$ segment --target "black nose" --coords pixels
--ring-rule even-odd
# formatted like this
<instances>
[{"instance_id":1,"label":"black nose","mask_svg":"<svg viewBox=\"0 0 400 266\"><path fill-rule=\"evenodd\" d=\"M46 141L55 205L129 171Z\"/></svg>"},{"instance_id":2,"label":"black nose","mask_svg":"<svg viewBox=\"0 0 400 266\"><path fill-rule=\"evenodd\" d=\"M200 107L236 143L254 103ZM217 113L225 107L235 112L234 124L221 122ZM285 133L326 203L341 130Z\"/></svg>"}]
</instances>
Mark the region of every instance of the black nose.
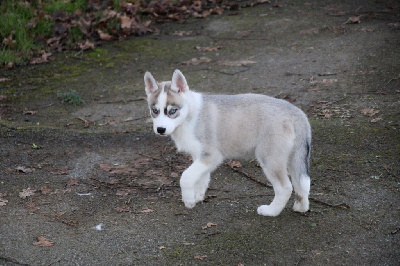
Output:
<instances>
[{"instance_id":1,"label":"black nose","mask_svg":"<svg viewBox=\"0 0 400 266\"><path fill-rule=\"evenodd\" d=\"M162 135L165 133L166 129L166 128L161 127L157 127L157 132Z\"/></svg>"}]
</instances>

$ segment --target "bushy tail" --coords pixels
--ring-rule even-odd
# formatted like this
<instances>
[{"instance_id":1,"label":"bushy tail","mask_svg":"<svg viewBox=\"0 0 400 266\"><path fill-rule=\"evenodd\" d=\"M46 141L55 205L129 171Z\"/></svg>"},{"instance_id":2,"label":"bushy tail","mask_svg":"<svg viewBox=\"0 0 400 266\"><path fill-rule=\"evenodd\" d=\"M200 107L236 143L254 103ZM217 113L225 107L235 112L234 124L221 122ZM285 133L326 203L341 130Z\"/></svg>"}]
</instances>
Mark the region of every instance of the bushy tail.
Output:
<instances>
[{"instance_id":1,"label":"bushy tail","mask_svg":"<svg viewBox=\"0 0 400 266\"><path fill-rule=\"evenodd\" d=\"M296 143L289 166L289 171L291 178L292 183L295 193L295 202L293 208L296 211L300 212L304 212L308 211L309 207L309 202L308 198L310 190L310 165L311 143L311 129L309 125L307 120L298 131L299 134L296 137Z\"/></svg>"}]
</instances>

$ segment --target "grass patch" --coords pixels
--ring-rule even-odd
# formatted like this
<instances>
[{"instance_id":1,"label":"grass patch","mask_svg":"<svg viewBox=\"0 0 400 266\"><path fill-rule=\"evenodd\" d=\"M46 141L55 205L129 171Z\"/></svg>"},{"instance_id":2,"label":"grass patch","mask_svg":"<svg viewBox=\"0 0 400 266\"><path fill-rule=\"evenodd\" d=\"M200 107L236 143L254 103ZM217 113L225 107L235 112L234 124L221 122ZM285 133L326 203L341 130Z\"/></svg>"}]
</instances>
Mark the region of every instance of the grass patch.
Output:
<instances>
[{"instance_id":1,"label":"grass patch","mask_svg":"<svg viewBox=\"0 0 400 266\"><path fill-rule=\"evenodd\" d=\"M80 105L85 103L86 102L82 99L80 97L75 90L70 90L70 92L64 93L58 93L57 96L60 100L61 98L62 102L64 102L71 105Z\"/></svg>"},{"instance_id":2,"label":"grass patch","mask_svg":"<svg viewBox=\"0 0 400 266\"><path fill-rule=\"evenodd\" d=\"M29 2L20 0L2 0L0 7L0 39L2 42L0 52L0 64L5 64L12 62L17 65L26 64L32 57L35 54L46 48L45 40L52 37L55 22L49 18L49 15L56 11L63 11L67 13L72 13L78 10L84 10L87 5L87 0L73 0L69 1L61 0L43 0L40 6L37 0ZM69 29L71 37L71 43L79 41L84 37L79 28L75 27Z\"/></svg>"}]
</instances>

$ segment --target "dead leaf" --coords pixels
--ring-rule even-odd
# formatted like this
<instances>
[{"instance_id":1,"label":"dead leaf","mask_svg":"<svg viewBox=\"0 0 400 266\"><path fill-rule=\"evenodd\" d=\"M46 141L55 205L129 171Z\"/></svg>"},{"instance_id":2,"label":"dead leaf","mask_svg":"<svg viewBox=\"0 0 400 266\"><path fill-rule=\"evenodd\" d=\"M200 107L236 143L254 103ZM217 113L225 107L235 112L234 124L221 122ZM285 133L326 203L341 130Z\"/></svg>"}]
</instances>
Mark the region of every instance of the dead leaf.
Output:
<instances>
[{"instance_id":1,"label":"dead leaf","mask_svg":"<svg viewBox=\"0 0 400 266\"><path fill-rule=\"evenodd\" d=\"M68 174L68 170L69 170L67 166L58 166L60 167L56 167L52 170L54 171L51 171L51 174L58 175L66 175Z\"/></svg>"},{"instance_id":2,"label":"dead leaf","mask_svg":"<svg viewBox=\"0 0 400 266\"><path fill-rule=\"evenodd\" d=\"M212 227L213 226L217 226L217 224L209 222L205 225L207 226L203 226L202 229L206 229Z\"/></svg>"},{"instance_id":3,"label":"dead leaf","mask_svg":"<svg viewBox=\"0 0 400 266\"><path fill-rule=\"evenodd\" d=\"M47 195L51 193L51 189L49 185L45 185L43 186L38 190L40 190L42 194Z\"/></svg>"},{"instance_id":4,"label":"dead leaf","mask_svg":"<svg viewBox=\"0 0 400 266\"><path fill-rule=\"evenodd\" d=\"M11 69L15 67L15 66L14 62L8 62L5 67L7 69Z\"/></svg>"},{"instance_id":5,"label":"dead leaf","mask_svg":"<svg viewBox=\"0 0 400 266\"><path fill-rule=\"evenodd\" d=\"M97 31L101 40L108 41L114 40L113 39L113 35L112 37L111 35L107 33L102 31L103 30L98 29Z\"/></svg>"},{"instance_id":6,"label":"dead leaf","mask_svg":"<svg viewBox=\"0 0 400 266\"><path fill-rule=\"evenodd\" d=\"M101 170L106 171L108 172L112 170L113 167L111 165L107 164L100 164L99 166Z\"/></svg>"},{"instance_id":7,"label":"dead leaf","mask_svg":"<svg viewBox=\"0 0 400 266\"><path fill-rule=\"evenodd\" d=\"M23 199L27 199L26 198L35 194L36 190L30 189L32 188L26 188L28 189L23 189L23 191L19 193L19 197Z\"/></svg>"},{"instance_id":8,"label":"dead leaf","mask_svg":"<svg viewBox=\"0 0 400 266\"><path fill-rule=\"evenodd\" d=\"M146 214L154 212L154 210L147 208L142 209L144 210L139 211L139 213L143 213Z\"/></svg>"},{"instance_id":9,"label":"dead leaf","mask_svg":"<svg viewBox=\"0 0 400 266\"><path fill-rule=\"evenodd\" d=\"M19 166L15 168L17 171L17 172L26 173L30 173L34 172L35 169L27 167Z\"/></svg>"},{"instance_id":10,"label":"dead leaf","mask_svg":"<svg viewBox=\"0 0 400 266\"><path fill-rule=\"evenodd\" d=\"M312 29L304 30L300 31L300 34L318 34L319 32L319 28L310 28Z\"/></svg>"},{"instance_id":11,"label":"dead leaf","mask_svg":"<svg viewBox=\"0 0 400 266\"><path fill-rule=\"evenodd\" d=\"M365 108L361 110L361 114L363 114L365 116L371 117L375 115L381 111L377 110L376 110L372 108Z\"/></svg>"},{"instance_id":12,"label":"dead leaf","mask_svg":"<svg viewBox=\"0 0 400 266\"><path fill-rule=\"evenodd\" d=\"M1 198L0 199L0 207L3 206L5 206L7 204L8 200Z\"/></svg>"},{"instance_id":13,"label":"dead leaf","mask_svg":"<svg viewBox=\"0 0 400 266\"><path fill-rule=\"evenodd\" d=\"M87 38L84 43L81 43L78 45L80 49L84 51L87 50L91 49L95 49L95 47L94 43L90 42Z\"/></svg>"},{"instance_id":14,"label":"dead leaf","mask_svg":"<svg viewBox=\"0 0 400 266\"><path fill-rule=\"evenodd\" d=\"M117 190L116 195L119 196L126 196L135 191L134 189L127 188L124 188Z\"/></svg>"},{"instance_id":15,"label":"dead leaf","mask_svg":"<svg viewBox=\"0 0 400 266\"><path fill-rule=\"evenodd\" d=\"M198 46L194 47L197 48L195 49L201 52L209 52L216 51L222 48L220 47L222 46L208 47L203 47Z\"/></svg>"},{"instance_id":16,"label":"dead leaf","mask_svg":"<svg viewBox=\"0 0 400 266\"><path fill-rule=\"evenodd\" d=\"M204 63L208 63L212 61L212 59L205 57L202 57L198 58L193 58L189 60L182 63L182 64L187 65L199 65Z\"/></svg>"},{"instance_id":17,"label":"dead leaf","mask_svg":"<svg viewBox=\"0 0 400 266\"><path fill-rule=\"evenodd\" d=\"M79 182L77 178L69 178L71 179L67 182L66 187L70 187L76 185L76 186L79 185Z\"/></svg>"},{"instance_id":18,"label":"dead leaf","mask_svg":"<svg viewBox=\"0 0 400 266\"><path fill-rule=\"evenodd\" d=\"M34 247L35 246L48 247L55 245L53 244L55 243L42 236L38 236L37 239L38 241L37 242L33 242Z\"/></svg>"},{"instance_id":19,"label":"dead leaf","mask_svg":"<svg viewBox=\"0 0 400 266\"><path fill-rule=\"evenodd\" d=\"M175 172L171 172L170 175L171 178L178 178L179 176L179 174Z\"/></svg>"},{"instance_id":20,"label":"dead leaf","mask_svg":"<svg viewBox=\"0 0 400 266\"><path fill-rule=\"evenodd\" d=\"M201 260L202 260L202 261L207 258L207 255L197 255L193 257L196 259Z\"/></svg>"},{"instance_id":21,"label":"dead leaf","mask_svg":"<svg viewBox=\"0 0 400 266\"><path fill-rule=\"evenodd\" d=\"M356 24L361 23L361 19L360 21L361 16L352 16L347 20L346 24Z\"/></svg>"},{"instance_id":22,"label":"dead leaf","mask_svg":"<svg viewBox=\"0 0 400 266\"><path fill-rule=\"evenodd\" d=\"M257 62L250 60L242 60L238 61L217 61L217 65L228 66L234 67L245 66L252 64L254 64Z\"/></svg>"},{"instance_id":23,"label":"dead leaf","mask_svg":"<svg viewBox=\"0 0 400 266\"><path fill-rule=\"evenodd\" d=\"M372 123L376 123L384 119L380 117L379 118L375 118L370 121Z\"/></svg>"},{"instance_id":24,"label":"dead leaf","mask_svg":"<svg viewBox=\"0 0 400 266\"><path fill-rule=\"evenodd\" d=\"M26 115L33 115L37 113L37 111L29 110L25 110L27 109L23 110L23 114Z\"/></svg>"},{"instance_id":25,"label":"dead leaf","mask_svg":"<svg viewBox=\"0 0 400 266\"><path fill-rule=\"evenodd\" d=\"M132 209L128 206L121 206L119 207L115 207L114 210L116 210L116 211L121 213L124 212L130 212L131 210Z\"/></svg>"},{"instance_id":26,"label":"dead leaf","mask_svg":"<svg viewBox=\"0 0 400 266\"><path fill-rule=\"evenodd\" d=\"M150 164L153 159L151 158L140 158L131 162L133 164L134 168L141 168L142 166Z\"/></svg>"},{"instance_id":27,"label":"dead leaf","mask_svg":"<svg viewBox=\"0 0 400 266\"><path fill-rule=\"evenodd\" d=\"M190 35L194 32L192 31L174 31L176 32L172 33L172 35L177 36L185 36Z\"/></svg>"},{"instance_id":28,"label":"dead leaf","mask_svg":"<svg viewBox=\"0 0 400 266\"><path fill-rule=\"evenodd\" d=\"M232 160L226 164L228 165L228 166L232 168L234 167L239 168L243 167L242 166L241 162L239 161Z\"/></svg>"},{"instance_id":29,"label":"dead leaf","mask_svg":"<svg viewBox=\"0 0 400 266\"><path fill-rule=\"evenodd\" d=\"M129 17L125 15L120 17L121 28L124 29L131 29L132 26L134 22L134 19Z\"/></svg>"},{"instance_id":30,"label":"dead leaf","mask_svg":"<svg viewBox=\"0 0 400 266\"><path fill-rule=\"evenodd\" d=\"M108 184L113 185L114 185L119 183L119 180L117 179L112 179L105 182Z\"/></svg>"},{"instance_id":31,"label":"dead leaf","mask_svg":"<svg viewBox=\"0 0 400 266\"><path fill-rule=\"evenodd\" d=\"M51 60L55 60L53 59L55 58L51 57L52 53L48 53L43 50L41 52L41 56L39 57L33 58L30 62L30 64L39 64L43 63L48 62Z\"/></svg>"},{"instance_id":32,"label":"dead leaf","mask_svg":"<svg viewBox=\"0 0 400 266\"><path fill-rule=\"evenodd\" d=\"M30 212L34 212L40 209L40 208L35 205L34 203L29 203L31 204L27 204L26 207Z\"/></svg>"},{"instance_id":33,"label":"dead leaf","mask_svg":"<svg viewBox=\"0 0 400 266\"><path fill-rule=\"evenodd\" d=\"M297 100L295 99L294 99L291 95L283 93L284 92L280 92L279 94L275 96L275 98L282 99L283 99L291 103L293 103Z\"/></svg>"},{"instance_id":34,"label":"dead leaf","mask_svg":"<svg viewBox=\"0 0 400 266\"><path fill-rule=\"evenodd\" d=\"M0 78L0 82L12 81L11 80L10 78Z\"/></svg>"},{"instance_id":35,"label":"dead leaf","mask_svg":"<svg viewBox=\"0 0 400 266\"><path fill-rule=\"evenodd\" d=\"M219 15L223 14L224 10L222 7L217 7L213 9L212 10L212 14L217 14Z\"/></svg>"}]
</instances>

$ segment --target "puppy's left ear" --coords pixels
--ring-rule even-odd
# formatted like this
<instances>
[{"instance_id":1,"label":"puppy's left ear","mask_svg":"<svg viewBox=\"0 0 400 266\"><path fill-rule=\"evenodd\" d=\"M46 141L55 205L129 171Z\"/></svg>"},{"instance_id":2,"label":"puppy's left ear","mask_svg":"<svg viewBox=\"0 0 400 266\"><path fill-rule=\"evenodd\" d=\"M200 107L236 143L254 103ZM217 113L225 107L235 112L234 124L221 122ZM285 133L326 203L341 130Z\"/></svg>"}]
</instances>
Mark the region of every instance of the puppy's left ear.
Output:
<instances>
[{"instance_id":1,"label":"puppy's left ear","mask_svg":"<svg viewBox=\"0 0 400 266\"><path fill-rule=\"evenodd\" d=\"M175 92L185 92L189 91L189 88L186 80L184 76L180 70L176 69L173 74L171 84L171 90Z\"/></svg>"}]
</instances>

